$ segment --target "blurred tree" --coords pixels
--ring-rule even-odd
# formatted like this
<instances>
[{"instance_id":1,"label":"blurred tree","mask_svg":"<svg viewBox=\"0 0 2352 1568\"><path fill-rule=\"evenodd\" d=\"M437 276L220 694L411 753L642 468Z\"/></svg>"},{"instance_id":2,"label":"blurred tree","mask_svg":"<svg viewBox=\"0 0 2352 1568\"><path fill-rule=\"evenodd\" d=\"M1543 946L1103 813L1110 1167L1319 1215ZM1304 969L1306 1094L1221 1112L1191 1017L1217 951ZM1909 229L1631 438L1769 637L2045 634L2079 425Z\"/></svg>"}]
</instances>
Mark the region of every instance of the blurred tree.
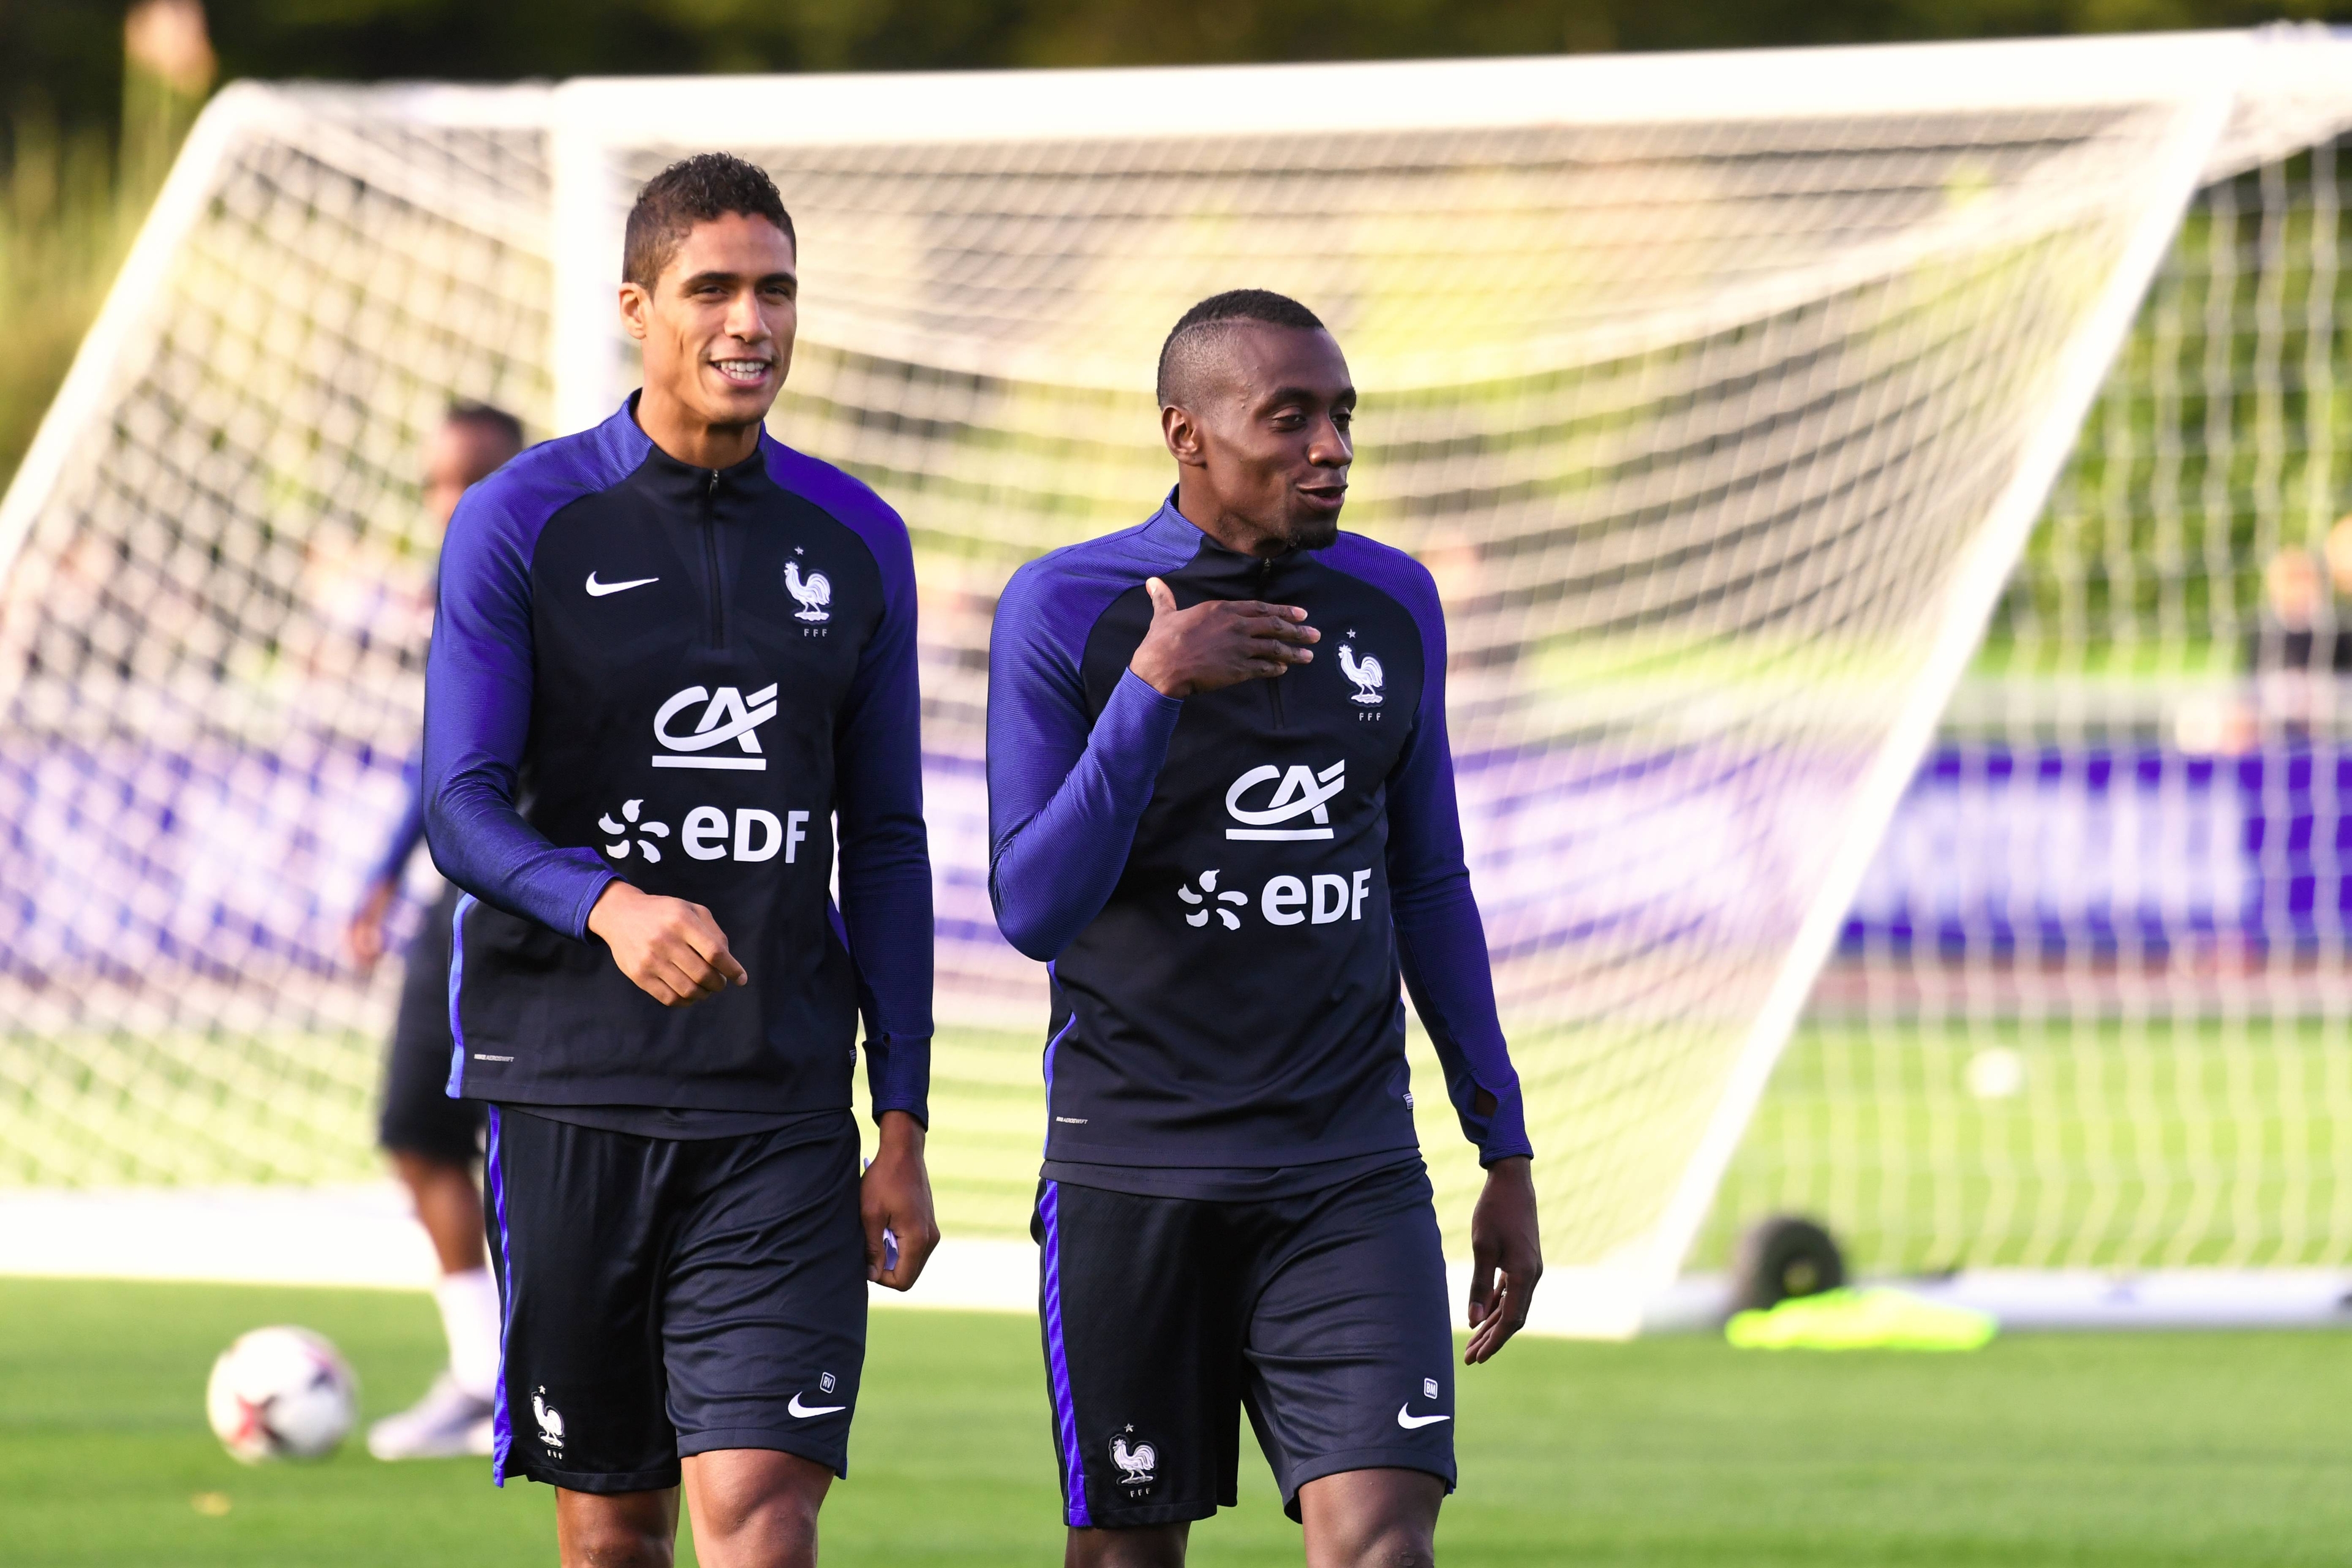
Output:
<instances>
[{"instance_id":1,"label":"blurred tree","mask_svg":"<svg viewBox=\"0 0 2352 1568\"><path fill-rule=\"evenodd\" d=\"M24 93L7 118L8 154L0 163L0 339L9 349L0 371L0 484L13 472L188 129L213 85L215 68L200 0L142 0L133 7L89 6L109 31L108 63L121 120L116 134L86 120L62 125L47 94ZM0 30L26 21L15 9L0 9ZM0 8L23 5L25 0L0 0Z\"/></svg>"},{"instance_id":2,"label":"blurred tree","mask_svg":"<svg viewBox=\"0 0 2352 1568\"><path fill-rule=\"evenodd\" d=\"M1394 58L1725 47L2237 26L2284 17L2352 21L2352 0L1683 0L1668 6L1646 0L214 0L208 9L225 77L496 79L593 73L904 68ZM0 108L44 100L68 128L119 123L121 0L0 0Z\"/></svg>"},{"instance_id":3,"label":"blurred tree","mask_svg":"<svg viewBox=\"0 0 2352 1568\"><path fill-rule=\"evenodd\" d=\"M126 6L118 0L0 0L0 142L14 145L14 121L35 117L47 125L100 128L110 134L119 121L123 72L121 23Z\"/></svg>"}]
</instances>

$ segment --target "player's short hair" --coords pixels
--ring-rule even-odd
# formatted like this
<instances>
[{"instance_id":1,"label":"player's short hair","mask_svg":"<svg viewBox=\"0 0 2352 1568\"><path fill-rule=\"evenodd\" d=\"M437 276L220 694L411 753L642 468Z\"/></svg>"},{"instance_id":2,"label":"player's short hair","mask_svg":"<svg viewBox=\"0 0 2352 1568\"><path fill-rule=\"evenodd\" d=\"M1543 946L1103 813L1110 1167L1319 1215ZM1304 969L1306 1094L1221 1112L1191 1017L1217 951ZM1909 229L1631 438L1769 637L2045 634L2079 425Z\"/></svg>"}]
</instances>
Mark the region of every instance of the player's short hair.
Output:
<instances>
[{"instance_id":1,"label":"player's short hair","mask_svg":"<svg viewBox=\"0 0 2352 1568\"><path fill-rule=\"evenodd\" d=\"M506 410L486 403L461 400L451 403L445 416L445 422L472 429L495 443L501 452L500 464L517 455L525 447L526 440L523 426L518 417Z\"/></svg>"},{"instance_id":2,"label":"player's short hair","mask_svg":"<svg viewBox=\"0 0 2352 1568\"><path fill-rule=\"evenodd\" d=\"M1181 315L1165 341L1159 359L1156 388L1159 404L1163 408L1176 405L1192 394L1212 340L1237 323L1253 322L1303 331L1322 331L1325 325L1308 308L1293 299L1268 290L1245 289L1224 291L1199 301Z\"/></svg>"},{"instance_id":3,"label":"player's short hair","mask_svg":"<svg viewBox=\"0 0 2352 1568\"><path fill-rule=\"evenodd\" d=\"M650 289L696 225L733 214L765 218L782 231L797 250L796 231L774 183L765 171L744 160L724 153L705 153L677 162L646 182L626 220L624 252L624 279Z\"/></svg>"}]
</instances>

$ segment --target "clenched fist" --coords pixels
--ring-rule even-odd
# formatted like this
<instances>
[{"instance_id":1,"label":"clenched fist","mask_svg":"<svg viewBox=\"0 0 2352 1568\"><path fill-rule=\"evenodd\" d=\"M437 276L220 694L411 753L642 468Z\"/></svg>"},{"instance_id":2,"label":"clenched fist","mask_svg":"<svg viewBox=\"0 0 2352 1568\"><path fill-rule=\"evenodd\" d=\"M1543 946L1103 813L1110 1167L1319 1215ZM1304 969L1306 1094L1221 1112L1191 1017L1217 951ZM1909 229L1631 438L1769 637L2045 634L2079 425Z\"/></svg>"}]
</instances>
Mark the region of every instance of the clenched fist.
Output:
<instances>
[{"instance_id":1,"label":"clenched fist","mask_svg":"<svg viewBox=\"0 0 2352 1568\"><path fill-rule=\"evenodd\" d=\"M666 1006L685 1006L721 993L730 984L748 985L748 973L731 953L726 938L707 908L686 900L646 894L625 881L614 880L605 888L588 918L588 930L605 942L624 974Z\"/></svg>"}]
</instances>

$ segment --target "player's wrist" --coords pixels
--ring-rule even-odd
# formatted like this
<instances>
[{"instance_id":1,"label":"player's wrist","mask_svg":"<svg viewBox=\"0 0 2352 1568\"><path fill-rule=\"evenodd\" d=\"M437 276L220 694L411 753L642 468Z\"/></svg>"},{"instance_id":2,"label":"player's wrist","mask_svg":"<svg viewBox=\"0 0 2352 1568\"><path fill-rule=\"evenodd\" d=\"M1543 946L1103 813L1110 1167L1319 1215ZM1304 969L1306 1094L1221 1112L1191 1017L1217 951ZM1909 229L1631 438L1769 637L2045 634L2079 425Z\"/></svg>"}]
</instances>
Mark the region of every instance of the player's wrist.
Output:
<instances>
[{"instance_id":1,"label":"player's wrist","mask_svg":"<svg viewBox=\"0 0 2352 1568\"><path fill-rule=\"evenodd\" d=\"M924 1124L910 1111L903 1110L887 1110L880 1112L877 1118L879 1152L920 1158L924 1150L927 1135Z\"/></svg>"},{"instance_id":2,"label":"player's wrist","mask_svg":"<svg viewBox=\"0 0 2352 1568\"><path fill-rule=\"evenodd\" d=\"M1180 700L1192 693L1192 682L1156 654L1148 642L1138 649L1129 667L1129 671L1163 696Z\"/></svg>"},{"instance_id":3,"label":"player's wrist","mask_svg":"<svg viewBox=\"0 0 2352 1568\"><path fill-rule=\"evenodd\" d=\"M587 931L609 942L614 927L651 898L623 879L616 878L605 884L592 906L585 924Z\"/></svg>"}]
</instances>

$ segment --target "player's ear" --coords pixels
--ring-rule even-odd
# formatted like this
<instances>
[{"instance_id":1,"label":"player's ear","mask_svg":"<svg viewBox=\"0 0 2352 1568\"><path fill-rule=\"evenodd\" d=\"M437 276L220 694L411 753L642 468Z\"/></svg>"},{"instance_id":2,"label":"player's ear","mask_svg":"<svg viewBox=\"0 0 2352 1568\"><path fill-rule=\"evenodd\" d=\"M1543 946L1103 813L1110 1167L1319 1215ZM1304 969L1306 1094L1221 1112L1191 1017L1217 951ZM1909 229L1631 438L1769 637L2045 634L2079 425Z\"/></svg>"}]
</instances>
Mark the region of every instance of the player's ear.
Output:
<instances>
[{"instance_id":1,"label":"player's ear","mask_svg":"<svg viewBox=\"0 0 2352 1568\"><path fill-rule=\"evenodd\" d=\"M1181 406L1170 405L1162 408L1160 416L1164 441L1171 456L1181 465L1201 466L1205 462L1201 428L1191 414Z\"/></svg>"},{"instance_id":2,"label":"player's ear","mask_svg":"<svg viewBox=\"0 0 2352 1568\"><path fill-rule=\"evenodd\" d=\"M635 281L624 281L620 286L618 300L619 310L625 330L634 340L644 341L647 336L652 301L652 289Z\"/></svg>"}]
</instances>

